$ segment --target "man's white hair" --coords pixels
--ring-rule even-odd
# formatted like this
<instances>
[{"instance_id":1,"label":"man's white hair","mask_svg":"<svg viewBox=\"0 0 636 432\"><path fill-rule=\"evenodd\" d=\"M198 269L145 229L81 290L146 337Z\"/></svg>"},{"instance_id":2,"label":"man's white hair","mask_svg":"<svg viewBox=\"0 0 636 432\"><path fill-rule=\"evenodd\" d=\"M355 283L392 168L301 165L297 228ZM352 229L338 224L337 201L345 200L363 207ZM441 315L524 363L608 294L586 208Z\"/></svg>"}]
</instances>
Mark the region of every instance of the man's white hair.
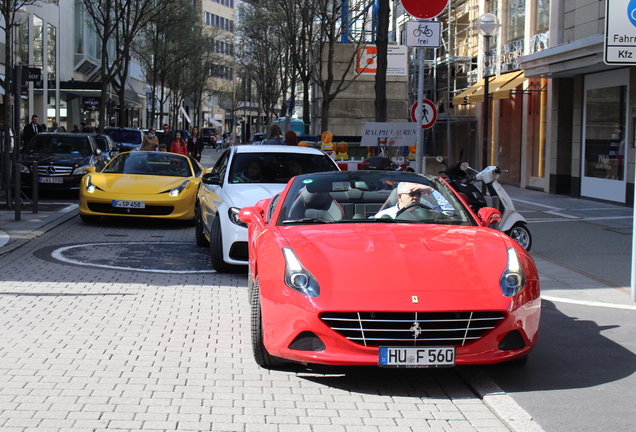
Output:
<instances>
[{"instance_id":1,"label":"man's white hair","mask_svg":"<svg viewBox=\"0 0 636 432\"><path fill-rule=\"evenodd\" d=\"M397 193L399 194L403 194L408 192L413 186L418 186L419 184L418 183L408 182L399 182L397 188Z\"/></svg>"}]
</instances>

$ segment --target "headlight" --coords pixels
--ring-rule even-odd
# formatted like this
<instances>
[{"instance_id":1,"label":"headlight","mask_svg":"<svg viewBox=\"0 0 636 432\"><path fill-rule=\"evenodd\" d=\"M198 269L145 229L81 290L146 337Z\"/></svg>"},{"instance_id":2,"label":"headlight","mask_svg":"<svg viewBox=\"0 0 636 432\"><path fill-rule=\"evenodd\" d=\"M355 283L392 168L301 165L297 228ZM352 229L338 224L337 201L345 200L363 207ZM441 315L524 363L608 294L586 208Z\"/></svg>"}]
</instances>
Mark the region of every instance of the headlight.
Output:
<instances>
[{"instance_id":1,"label":"headlight","mask_svg":"<svg viewBox=\"0 0 636 432\"><path fill-rule=\"evenodd\" d=\"M175 197L179 195L185 188L188 185L189 181L190 180L186 180L183 182L177 187L170 190L169 195L171 197Z\"/></svg>"},{"instance_id":2,"label":"headlight","mask_svg":"<svg viewBox=\"0 0 636 432\"><path fill-rule=\"evenodd\" d=\"M285 275L285 281L286 285L298 292L309 297L318 297L320 293L320 290L318 282L309 271L304 268L294 253L290 248L283 248L283 252L286 264Z\"/></svg>"},{"instance_id":3,"label":"headlight","mask_svg":"<svg viewBox=\"0 0 636 432\"><path fill-rule=\"evenodd\" d=\"M87 176L85 177L86 191L89 193L94 193L97 188L93 183L92 185L92 176Z\"/></svg>"},{"instance_id":4,"label":"headlight","mask_svg":"<svg viewBox=\"0 0 636 432\"><path fill-rule=\"evenodd\" d=\"M525 275L522 268L517 254L514 248L507 248L508 264L500 279L500 286L504 296L511 297L520 292L525 286L526 282Z\"/></svg>"},{"instance_id":5,"label":"headlight","mask_svg":"<svg viewBox=\"0 0 636 432\"><path fill-rule=\"evenodd\" d=\"M90 165L85 165L76 168L73 170L72 175L81 175L86 174L86 168Z\"/></svg>"},{"instance_id":6,"label":"headlight","mask_svg":"<svg viewBox=\"0 0 636 432\"><path fill-rule=\"evenodd\" d=\"M30 168L22 164L19 164L19 169L21 173L29 174L30 172Z\"/></svg>"},{"instance_id":7,"label":"headlight","mask_svg":"<svg viewBox=\"0 0 636 432\"><path fill-rule=\"evenodd\" d=\"M236 207L232 207L228 209L228 217L230 221L236 225L246 228L247 228L247 224L243 222L239 219L238 214L240 210L241 209Z\"/></svg>"}]
</instances>

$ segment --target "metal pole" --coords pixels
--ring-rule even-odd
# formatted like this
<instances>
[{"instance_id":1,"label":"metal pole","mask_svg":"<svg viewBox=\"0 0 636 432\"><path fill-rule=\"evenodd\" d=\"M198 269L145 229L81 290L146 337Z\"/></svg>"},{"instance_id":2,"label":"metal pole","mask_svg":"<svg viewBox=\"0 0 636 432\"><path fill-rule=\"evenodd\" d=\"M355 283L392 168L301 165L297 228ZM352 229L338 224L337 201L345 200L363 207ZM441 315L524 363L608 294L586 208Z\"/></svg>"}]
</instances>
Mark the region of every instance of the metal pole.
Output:
<instances>
[{"instance_id":1,"label":"metal pole","mask_svg":"<svg viewBox=\"0 0 636 432\"><path fill-rule=\"evenodd\" d=\"M632 234L632 254L631 277L631 300L636 303L636 204L635 204L632 219L633 217ZM634 204L636 201L636 187L634 193ZM627 154L626 153L625 158L626 159Z\"/></svg>"},{"instance_id":2,"label":"metal pole","mask_svg":"<svg viewBox=\"0 0 636 432\"><path fill-rule=\"evenodd\" d=\"M13 154L13 170L14 192L14 221L21 221L21 210L20 206L21 196L20 183L21 179L21 175L18 163L19 158L18 158L21 147L20 118L20 113L21 91L22 85L21 66L16 64L14 75L15 79L15 83L14 87L15 91L14 96L14 112L15 136Z\"/></svg>"},{"instance_id":3,"label":"metal pole","mask_svg":"<svg viewBox=\"0 0 636 432\"><path fill-rule=\"evenodd\" d=\"M422 121L422 112L423 106L420 106L424 98L423 94L424 90L424 59L425 47L417 47L419 60L418 73L418 87L416 105L416 120L419 119L419 123L416 128L416 164L415 171L418 173L423 173L424 171L422 164L423 154L423 150L422 129L421 125Z\"/></svg>"},{"instance_id":4,"label":"metal pole","mask_svg":"<svg viewBox=\"0 0 636 432\"><path fill-rule=\"evenodd\" d=\"M489 97L489 78L488 74L489 62L490 36L484 36L485 40L485 48L484 52L485 56L484 63L484 91L483 114L483 137L482 160L482 170L488 166L488 139Z\"/></svg>"},{"instance_id":5,"label":"metal pole","mask_svg":"<svg viewBox=\"0 0 636 432\"><path fill-rule=\"evenodd\" d=\"M38 213L38 175L39 177L38 168L38 162L34 160L32 170L32 213Z\"/></svg>"}]
</instances>

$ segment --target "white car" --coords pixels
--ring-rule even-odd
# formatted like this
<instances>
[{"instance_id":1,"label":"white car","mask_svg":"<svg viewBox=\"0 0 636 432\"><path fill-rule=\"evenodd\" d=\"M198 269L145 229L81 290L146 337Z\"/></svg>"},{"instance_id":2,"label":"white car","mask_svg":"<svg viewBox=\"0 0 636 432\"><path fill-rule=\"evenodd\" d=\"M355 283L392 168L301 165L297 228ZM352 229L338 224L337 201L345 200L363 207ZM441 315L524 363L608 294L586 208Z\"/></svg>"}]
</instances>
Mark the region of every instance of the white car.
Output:
<instances>
[{"instance_id":1,"label":"white car","mask_svg":"<svg viewBox=\"0 0 636 432\"><path fill-rule=\"evenodd\" d=\"M269 145L257 146L243 145L229 147L220 157L211 172L203 175L195 209L196 229L196 242L198 246L209 246L212 265L217 272L231 272L248 263L247 229L245 224L238 219L238 212L242 207L255 205L259 201L273 196L283 190L290 179L296 175L327 171L339 171L337 164L321 150L307 147Z\"/></svg>"}]
</instances>

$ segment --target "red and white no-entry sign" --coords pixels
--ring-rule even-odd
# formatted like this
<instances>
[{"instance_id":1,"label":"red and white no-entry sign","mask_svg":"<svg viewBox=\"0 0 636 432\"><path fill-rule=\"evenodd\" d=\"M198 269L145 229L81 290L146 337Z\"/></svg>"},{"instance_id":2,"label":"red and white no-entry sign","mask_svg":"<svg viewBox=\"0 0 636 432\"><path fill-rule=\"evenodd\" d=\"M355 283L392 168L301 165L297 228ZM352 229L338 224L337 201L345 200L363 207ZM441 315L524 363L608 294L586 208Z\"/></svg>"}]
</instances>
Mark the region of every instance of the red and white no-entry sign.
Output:
<instances>
[{"instance_id":1,"label":"red and white no-entry sign","mask_svg":"<svg viewBox=\"0 0 636 432\"><path fill-rule=\"evenodd\" d=\"M406 12L415 17L423 19L429 19L435 17L444 11L444 9L448 6L449 0L402 0L402 5L406 11Z\"/></svg>"},{"instance_id":2,"label":"red and white no-entry sign","mask_svg":"<svg viewBox=\"0 0 636 432\"><path fill-rule=\"evenodd\" d=\"M424 98L421 105L417 103L413 104L411 111L411 121L421 123L422 129L427 129L433 126L437 120L438 114L437 108L433 102Z\"/></svg>"}]
</instances>

